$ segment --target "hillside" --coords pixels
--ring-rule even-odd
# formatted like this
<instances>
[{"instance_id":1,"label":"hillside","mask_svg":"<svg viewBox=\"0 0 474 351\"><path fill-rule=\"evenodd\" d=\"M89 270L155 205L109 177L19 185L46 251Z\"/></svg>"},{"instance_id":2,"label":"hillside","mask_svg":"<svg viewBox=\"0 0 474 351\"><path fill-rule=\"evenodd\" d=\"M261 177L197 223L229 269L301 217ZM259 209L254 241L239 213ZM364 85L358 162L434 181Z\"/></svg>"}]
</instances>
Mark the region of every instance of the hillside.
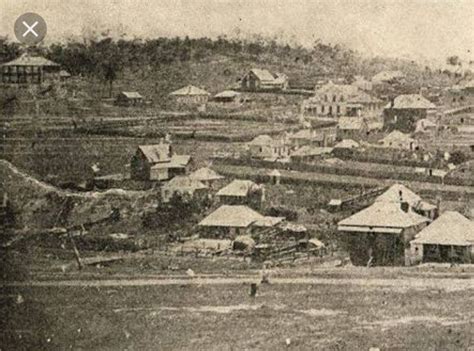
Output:
<instances>
[{"instance_id":1,"label":"hillside","mask_svg":"<svg viewBox=\"0 0 474 351\"><path fill-rule=\"evenodd\" d=\"M35 49L38 53L60 64L75 77L74 84L82 91L92 97L104 97L122 90L139 91L148 98L159 104L165 103L168 93L185 85L191 84L205 88L212 93L216 93L226 88L232 87L245 72L254 67L265 68L271 71L285 73L289 78L291 86L299 87L303 86L312 87L317 80L323 78L348 78L355 75L370 77L383 70L401 70L407 74L406 90L415 92L422 86L446 86L452 83L451 77L445 74L403 59L371 58L340 45L329 44L316 41L312 48L283 44L274 39L254 38L250 40L221 38L214 40L206 38L161 38L146 40L113 39L99 36L85 39L81 41L69 41ZM2 39L0 43L0 62L5 62L18 56L21 50L17 45Z\"/></svg>"},{"instance_id":2,"label":"hillside","mask_svg":"<svg viewBox=\"0 0 474 351\"><path fill-rule=\"evenodd\" d=\"M120 212L120 220L107 228L101 228L107 232L112 232L116 230L123 232L131 228L139 228L141 221L141 216L147 203L153 199L153 195L147 192L129 191L114 189L101 193L97 192L76 193L62 190L34 178L23 172L7 161L0 159L0 177L2 181L2 191L8 195L8 199L15 215L17 227L21 228L26 226L30 229L36 229L76 225L100 219L109 214L112 208L118 208ZM65 211L65 204L68 199L74 205Z\"/></svg>"}]
</instances>

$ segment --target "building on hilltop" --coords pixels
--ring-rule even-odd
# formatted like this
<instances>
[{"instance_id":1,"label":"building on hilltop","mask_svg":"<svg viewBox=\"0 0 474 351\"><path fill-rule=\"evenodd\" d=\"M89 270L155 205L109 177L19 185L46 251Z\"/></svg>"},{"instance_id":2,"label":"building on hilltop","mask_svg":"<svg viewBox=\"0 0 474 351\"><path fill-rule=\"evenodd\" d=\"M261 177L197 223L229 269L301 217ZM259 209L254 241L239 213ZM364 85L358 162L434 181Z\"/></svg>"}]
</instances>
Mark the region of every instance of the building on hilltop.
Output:
<instances>
[{"instance_id":1,"label":"building on hilltop","mask_svg":"<svg viewBox=\"0 0 474 351\"><path fill-rule=\"evenodd\" d=\"M137 92L120 92L117 96L115 102L116 105L129 107L132 106L140 106L144 104L144 99L142 95Z\"/></svg>"},{"instance_id":2,"label":"building on hilltop","mask_svg":"<svg viewBox=\"0 0 474 351\"><path fill-rule=\"evenodd\" d=\"M61 78L60 73L61 69L60 65L45 58L40 56L34 56L25 52L18 58L6 63L0 65L0 82L9 85L17 85L40 84L56 81L60 81Z\"/></svg>"},{"instance_id":3,"label":"building on hilltop","mask_svg":"<svg viewBox=\"0 0 474 351\"><path fill-rule=\"evenodd\" d=\"M189 105L198 105L207 104L210 94L206 91L200 88L196 87L192 85L189 85L182 88L172 92L168 95L175 99L178 104Z\"/></svg>"},{"instance_id":4,"label":"building on hilltop","mask_svg":"<svg viewBox=\"0 0 474 351\"><path fill-rule=\"evenodd\" d=\"M246 91L254 91L277 90L286 90L288 87L288 78L285 74L281 73L275 73L273 74L269 71L265 69L259 69L253 68L241 78L240 83L241 90Z\"/></svg>"}]
</instances>

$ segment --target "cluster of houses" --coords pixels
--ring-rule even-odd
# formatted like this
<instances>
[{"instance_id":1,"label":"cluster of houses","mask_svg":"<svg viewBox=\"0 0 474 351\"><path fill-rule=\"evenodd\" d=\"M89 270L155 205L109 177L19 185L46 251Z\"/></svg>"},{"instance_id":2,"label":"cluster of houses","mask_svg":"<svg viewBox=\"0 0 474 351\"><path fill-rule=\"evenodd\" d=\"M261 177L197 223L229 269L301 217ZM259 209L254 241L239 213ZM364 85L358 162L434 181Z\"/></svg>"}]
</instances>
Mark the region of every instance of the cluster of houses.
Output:
<instances>
[{"instance_id":1,"label":"cluster of houses","mask_svg":"<svg viewBox=\"0 0 474 351\"><path fill-rule=\"evenodd\" d=\"M373 135L382 132L386 133L372 146L413 151L419 148L418 134L434 134L438 131L442 113L437 106L421 94L404 94L388 98L374 95L375 88L382 85L402 86L406 76L400 71L383 71L369 80L357 75L352 82L332 80L317 82L310 97L301 101L300 118L301 129L276 136L260 135L247 143L247 153L252 158L268 161L291 162L310 162L330 154L335 150L360 148ZM457 212L439 213L439 207L429 203L403 185L396 184L375 199L370 206L338 223L337 230L346 239L353 264L362 265L410 265L422 262L474 262L474 223ZM202 237L233 239L243 235L255 238L275 230L281 231L292 226L284 217L265 216L258 212L265 200L265 187L248 180L235 180L226 185L224 177L207 167L191 172L193 161L192 156L176 154L168 136L153 145L139 145L130 162L130 179L134 181L159 183L162 201L167 204L177 195L184 199L214 198L219 206L197 224ZM288 77L284 74L254 67L246 73L232 90L225 90L213 96L201 87L188 85L170 93L169 97L179 105L204 107L210 101L222 104L241 103L249 100L248 94L257 92L286 93L290 90ZM62 69L58 64L41 57L25 54L0 66L0 82L6 85L26 85L66 81L71 75ZM118 106L132 107L145 105L145 99L139 92L125 91L118 94L115 101ZM472 84L465 82L456 92L455 100L474 92ZM279 184L281 174L275 170L268 174L275 184ZM312 128L313 121L325 121L324 127ZM457 110L449 113L457 115Z\"/></svg>"},{"instance_id":2,"label":"cluster of houses","mask_svg":"<svg viewBox=\"0 0 474 351\"><path fill-rule=\"evenodd\" d=\"M457 212L447 211L439 215L439 207L429 203L403 185L395 184L377 198L373 204L338 223L338 232L342 234L347 241L352 262L358 265L411 265L424 262L474 263L474 222Z\"/></svg>"}]
</instances>

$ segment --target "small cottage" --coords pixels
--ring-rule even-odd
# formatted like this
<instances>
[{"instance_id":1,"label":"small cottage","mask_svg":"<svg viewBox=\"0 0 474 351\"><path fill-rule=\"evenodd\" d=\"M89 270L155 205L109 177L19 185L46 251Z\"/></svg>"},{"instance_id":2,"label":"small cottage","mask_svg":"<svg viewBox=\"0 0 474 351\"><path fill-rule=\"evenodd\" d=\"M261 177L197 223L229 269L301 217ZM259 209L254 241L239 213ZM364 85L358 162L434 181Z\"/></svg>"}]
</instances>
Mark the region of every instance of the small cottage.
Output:
<instances>
[{"instance_id":1,"label":"small cottage","mask_svg":"<svg viewBox=\"0 0 474 351\"><path fill-rule=\"evenodd\" d=\"M405 134L397 130L395 130L383 138L379 142L383 147L390 148L408 150L413 151L418 148L418 144L415 139L411 138L409 134Z\"/></svg>"},{"instance_id":2,"label":"small cottage","mask_svg":"<svg viewBox=\"0 0 474 351\"><path fill-rule=\"evenodd\" d=\"M202 234L201 236L225 238L231 238L233 239L240 235L249 235L253 234L261 228L266 228L275 226L285 219L278 217L266 217L246 206L240 205L223 205L217 209L201 221L198 225Z\"/></svg>"},{"instance_id":3,"label":"small cottage","mask_svg":"<svg viewBox=\"0 0 474 351\"><path fill-rule=\"evenodd\" d=\"M138 106L142 106L144 102L144 99L142 95L137 92L122 92L117 95L115 102L116 105L128 107L134 106L134 107Z\"/></svg>"},{"instance_id":4,"label":"small cottage","mask_svg":"<svg viewBox=\"0 0 474 351\"><path fill-rule=\"evenodd\" d=\"M172 197L177 195L182 197L185 200L189 200L199 198L203 198L207 193L208 187L204 184L198 180L193 179L187 176L176 176L162 186L161 191L162 199L164 203L169 202Z\"/></svg>"},{"instance_id":5,"label":"small cottage","mask_svg":"<svg viewBox=\"0 0 474 351\"><path fill-rule=\"evenodd\" d=\"M474 222L455 211L447 211L425 228L417 234L414 240L410 242L413 263L428 262L472 263L474 262Z\"/></svg>"},{"instance_id":6,"label":"small cottage","mask_svg":"<svg viewBox=\"0 0 474 351\"><path fill-rule=\"evenodd\" d=\"M232 205L249 205L255 208L259 208L265 199L265 193L263 185L259 185L249 180L234 180L229 184L218 191L216 194L220 202L220 203Z\"/></svg>"},{"instance_id":7,"label":"small cottage","mask_svg":"<svg viewBox=\"0 0 474 351\"><path fill-rule=\"evenodd\" d=\"M289 157L289 144L282 139L274 139L268 135L259 135L247 144L247 146L249 153L252 158L265 159L273 160L281 158L281 159Z\"/></svg>"},{"instance_id":8,"label":"small cottage","mask_svg":"<svg viewBox=\"0 0 474 351\"><path fill-rule=\"evenodd\" d=\"M218 173L211 169L207 167L203 167L195 171L189 175L190 178L201 182L209 187L213 187L215 184L224 179L225 179L225 177L218 174Z\"/></svg>"},{"instance_id":9,"label":"small cottage","mask_svg":"<svg viewBox=\"0 0 474 351\"><path fill-rule=\"evenodd\" d=\"M210 94L206 91L200 88L196 87L192 85L188 85L169 94L178 104L189 105L198 105L207 104Z\"/></svg>"},{"instance_id":10,"label":"small cottage","mask_svg":"<svg viewBox=\"0 0 474 351\"><path fill-rule=\"evenodd\" d=\"M239 102L239 99L241 95L241 93L231 90L226 90L219 93L214 96L213 100L220 103L234 103Z\"/></svg>"}]
</instances>

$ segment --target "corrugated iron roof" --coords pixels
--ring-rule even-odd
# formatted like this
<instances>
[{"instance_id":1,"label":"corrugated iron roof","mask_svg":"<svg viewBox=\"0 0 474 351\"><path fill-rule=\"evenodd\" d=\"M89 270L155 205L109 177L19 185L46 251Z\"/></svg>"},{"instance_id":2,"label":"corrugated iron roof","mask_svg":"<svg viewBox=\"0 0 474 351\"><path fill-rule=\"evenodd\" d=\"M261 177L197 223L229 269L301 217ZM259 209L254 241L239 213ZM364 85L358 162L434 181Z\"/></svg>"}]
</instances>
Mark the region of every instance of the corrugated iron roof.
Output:
<instances>
[{"instance_id":1,"label":"corrugated iron roof","mask_svg":"<svg viewBox=\"0 0 474 351\"><path fill-rule=\"evenodd\" d=\"M141 145L137 147L145 156L148 162L153 163L163 162L171 160L171 151L170 144L166 143L161 144L147 145Z\"/></svg>"},{"instance_id":2,"label":"corrugated iron roof","mask_svg":"<svg viewBox=\"0 0 474 351\"><path fill-rule=\"evenodd\" d=\"M142 99L143 97L142 95L137 92L127 92L123 91L125 92L121 92L121 94L130 99Z\"/></svg>"},{"instance_id":3,"label":"corrugated iron roof","mask_svg":"<svg viewBox=\"0 0 474 351\"><path fill-rule=\"evenodd\" d=\"M250 71L260 80L266 82L270 82L274 81L275 78L268 70L264 69L257 69L255 68Z\"/></svg>"},{"instance_id":4,"label":"corrugated iron roof","mask_svg":"<svg viewBox=\"0 0 474 351\"><path fill-rule=\"evenodd\" d=\"M437 107L428 100L419 94L403 94L405 95L400 95L395 98L393 102L388 103L385 107L387 109L433 109Z\"/></svg>"},{"instance_id":5,"label":"corrugated iron roof","mask_svg":"<svg viewBox=\"0 0 474 351\"><path fill-rule=\"evenodd\" d=\"M9 62L2 64L2 66L60 66L60 65L43 57L39 56L32 56L28 54L24 54L19 57Z\"/></svg>"},{"instance_id":6,"label":"corrugated iron roof","mask_svg":"<svg viewBox=\"0 0 474 351\"><path fill-rule=\"evenodd\" d=\"M382 194L376 198L375 202L379 202L400 203L401 201L406 202L413 206L417 205L421 201L421 197L405 186L401 184L394 184L386 191Z\"/></svg>"},{"instance_id":7,"label":"corrugated iron roof","mask_svg":"<svg viewBox=\"0 0 474 351\"><path fill-rule=\"evenodd\" d=\"M164 188L171 189L188 189L195 190L204 189L208 188L208 187L198 180L190 178L191 177L185 176L177 176L173 178L162 187Z\"/></svg>"},{"instance_id":8,"label":"corrugated iron roof","mask_svg":"<svg viewBox=\"0 0 474 351\"><path fill-rule=\"evenodd\" d=\"M338 223L339 226L347 226L364 227L368 231L372 230L371 228L381 227L382 228L408 228L420 224L428 222L428 219L410 211L405 212L401 209L399 204L395 204L388 202L377 202L365 209L343 220Z\"/></svg>"},{"instance_id":9,"label":"corrugated iron roof","mask_svg":"<svg viewBox=\"0 0 474 351\"><path fill-rule=\"evenodd\" d=\"M219 93L214 96L216 98L233 98L237 97L241 95L241 93L231 90L226 90Z\"/></svg>"},{"instance_id":10,"label":"corrugated iron roof","mask_svg":"<svg viewBox=\"0 0 474 351\"><path fill-rule=\"evenodd\" d=\"M249 226L256 221L264 219L264 216L246 206L240 205L236 206L228 205L223 205L210 214L199 223L200 226L225 227L240 227L245 228Z\"/></svg>"},{"instance_id":11,"label":"corrugated iron roof","mask_svg":"<svg viewBox=\"0 0 474 351\"><path fill-rule=\"evenodd\" d=\"M473 222L459 213L454 211L446 211L428 226L418 233L412 243L426 244L443 245L469 246L474 245L474 222Z\"/></svg>"},{"instance_id":12,"label":"corrugated iron roof","mask_svg":"<svg viewBox=\"0 0 474 351\"><path fill-rule=\"evenodd\" d=\"M190 178L202 181L209 181L223 179L225 178L211 169L206 167L204 167L197 170L190 174Z\"/></svg>"},{"instance_id":13,"label":"corrugated iron roof","mask_svg":"<svg viewBox=\"0 0 474 351\"><path fill-rule=\"evenodd\" d=\"M244 197L248 195L251 190L258 187L259 186L255 183L249 180L234 180L229 184L218 191L216 195L219 196L235 196Z\"/></svg>"},{"instance_id":14,"label":"corrugated iron roof","mask_svg":"<svg viewBox=\"0 0 474 351\"><path fill-rule=\"evenodd\" d=\"M169 95L176 96L201 96L206 95L206 96L210 95L208 92L192 85L188 85L169 94Z\"/></svg>"}]
</instances>

